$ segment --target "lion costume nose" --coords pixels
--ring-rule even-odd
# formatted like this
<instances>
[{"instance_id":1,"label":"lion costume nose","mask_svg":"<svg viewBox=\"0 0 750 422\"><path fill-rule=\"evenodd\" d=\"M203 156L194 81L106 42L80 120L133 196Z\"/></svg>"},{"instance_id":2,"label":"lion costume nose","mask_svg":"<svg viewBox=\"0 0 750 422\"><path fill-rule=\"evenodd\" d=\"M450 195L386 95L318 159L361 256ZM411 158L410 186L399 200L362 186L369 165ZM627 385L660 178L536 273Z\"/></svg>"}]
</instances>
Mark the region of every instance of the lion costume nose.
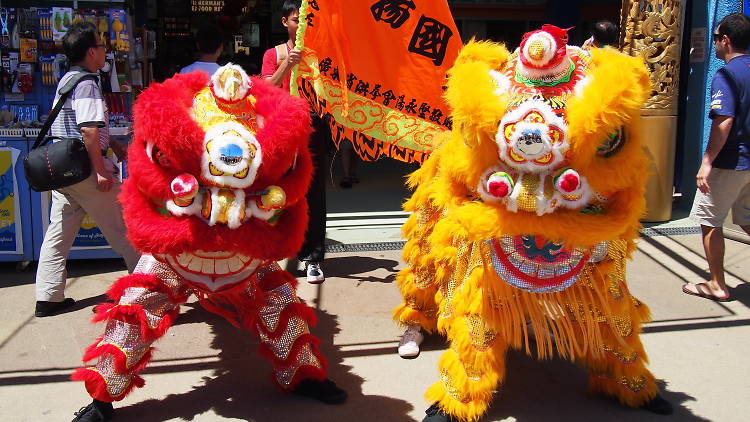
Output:
<instances>
[{"instance_id":1,"label":"lion costume nose","mask_svg":"<svg viewBox=\"0 0 750 422\"><path fill-rule=\"evenodd\" d=\"M226 188L238 188L243 189L249 187L254 182L257 171L262 163L261 148L254 134L236 122L224 122L214 126L206 132L205 141L205 147L202 160L201 183Z\"/></svg>"}]
</instances>

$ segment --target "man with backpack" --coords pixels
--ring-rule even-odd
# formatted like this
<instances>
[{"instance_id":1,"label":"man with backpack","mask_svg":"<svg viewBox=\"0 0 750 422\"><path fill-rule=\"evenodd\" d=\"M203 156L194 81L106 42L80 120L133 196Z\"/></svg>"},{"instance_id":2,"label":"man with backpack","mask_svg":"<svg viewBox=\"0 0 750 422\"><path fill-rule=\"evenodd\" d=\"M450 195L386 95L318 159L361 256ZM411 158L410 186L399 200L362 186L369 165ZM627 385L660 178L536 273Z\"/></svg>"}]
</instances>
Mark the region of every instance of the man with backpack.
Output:
<instances>
[{"instance_id":1,"label":"man with backpack","mask_svg":"<svg viewBox=\"0 0 750 422\"><path fill-rule=\"evenodd\" d=\"M140 257L126 238L121 208L117 200L121 183L115 175L116 165L105 155L110 146L124 159L124 150L114 142L110 143L107 109L98 79L93 78L82 78L69 96L51 127L51 136L82 139L86 147L92 170L90 177L82 182L51 192L50 222L41 247L36 279L36 300L35 316L42 317L54 315L73 305L76 300L65 297L66 275L66 259L86 213L94 220L112 248L125 259L128 269L131 273ZM60 99L59 90L80 72L97 72L104 65L106 56L106 45L100 37L95 25L89 22L80 22L72 25L63 38L63 46L71 68L61 79L58 85L55 103Z\"/></svg>"}]
</instances>

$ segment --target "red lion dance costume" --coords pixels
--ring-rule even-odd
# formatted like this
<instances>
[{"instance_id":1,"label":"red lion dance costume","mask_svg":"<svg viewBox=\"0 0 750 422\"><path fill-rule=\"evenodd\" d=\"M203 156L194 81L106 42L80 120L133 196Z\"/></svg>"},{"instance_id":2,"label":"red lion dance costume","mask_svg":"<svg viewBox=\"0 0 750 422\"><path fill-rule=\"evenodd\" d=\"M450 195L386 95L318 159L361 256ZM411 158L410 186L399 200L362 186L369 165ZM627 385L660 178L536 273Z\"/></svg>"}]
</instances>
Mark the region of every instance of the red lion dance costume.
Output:
<instances>
[{"instance_id":1,"label":"red lion dance costume","mask_svg":"<svg viewBox=\"0 0 750 422\"><path fill-rule=\"evenodd\" d=\"M306 145L311 131L307 103L261 81L249 78L240 67L230 64L219 69L210 79L200 72L178 75L141 93L134 107L134 140L129 148L129 178L125 181L121 197L129 238L143 254L134 273L118 280L107 293L114 303L99 305L94 321L107 321L105 332L83 355L84 362L96 360L96 365L76 370L72 379L84 381L89 394L96 400L87 408L89 414L99 413L101 417L84 417L80 420L108 420L112 413L111 402L123 399L133 387L145 385L139 373L151 359L152 343L165 334L177 317L180 306L194 293L205 308L224 317L232 324L257 333L261 339L260 353L272 362L274 382L284 391L294 390L332 404L343 401L347 395L326 378L326 363L318 350L318 339L308 331L316 316L296 295L296 279L274 262L293 255L300 247L307 223L307 205L304 198L311 176L311 157Z\"/></svg>"}]
</instances>

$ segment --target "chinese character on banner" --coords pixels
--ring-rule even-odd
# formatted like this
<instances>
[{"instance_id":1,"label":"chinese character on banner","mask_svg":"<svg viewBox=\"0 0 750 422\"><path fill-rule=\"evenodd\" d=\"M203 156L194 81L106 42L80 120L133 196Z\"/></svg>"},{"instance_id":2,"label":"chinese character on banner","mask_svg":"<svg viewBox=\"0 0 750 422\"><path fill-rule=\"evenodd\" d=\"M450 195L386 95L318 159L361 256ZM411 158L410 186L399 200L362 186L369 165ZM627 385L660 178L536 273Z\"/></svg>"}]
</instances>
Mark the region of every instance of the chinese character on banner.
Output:
<instances>
[{"instance_id":1,"label":"chinese character on banner","mask_svg":"<svg viewBox=\"0 0 750 422\"><path fill-rule=\"evenodd\" d=\"M370 161L385 156L408 162L421 162L428 157L437 141L450 129L449 109L443 97L447 71L454 63L462 44L447 0L303 0L300 9L300 22L295 45L303 52L300 64L294 68L290 88L292 94L303 96L317 113L328 118L336 146L345 138L352 143L355 151L363 160Z\"/></svg>"},{"instance_id":2,"label":"chinese character on banner","mask_svg":"<svg viewBox=\"0 0 750 422\"><path fill-rule=\"evenodd\" d=\"M420 20L414 32L409 45L409 51L413 53L420 54L433 60L436 66L440 66L444 59L449 40L454 32L447 26L435 19L429 18L423 15Z\"/></svg>"},{"instance_id":3,"label":"chinese character on banner","mask_svg":"<svg viewBox=\"0 0 750 422\"><path fill-rule=\"evenodd\" d=\"M381 0L372 5L370 10L376 21L383 21L389 24L394 29L401 27L410 17L410 10L414 10L416 6L414 2L409 0Z\"/></svg>"}]
</instances>

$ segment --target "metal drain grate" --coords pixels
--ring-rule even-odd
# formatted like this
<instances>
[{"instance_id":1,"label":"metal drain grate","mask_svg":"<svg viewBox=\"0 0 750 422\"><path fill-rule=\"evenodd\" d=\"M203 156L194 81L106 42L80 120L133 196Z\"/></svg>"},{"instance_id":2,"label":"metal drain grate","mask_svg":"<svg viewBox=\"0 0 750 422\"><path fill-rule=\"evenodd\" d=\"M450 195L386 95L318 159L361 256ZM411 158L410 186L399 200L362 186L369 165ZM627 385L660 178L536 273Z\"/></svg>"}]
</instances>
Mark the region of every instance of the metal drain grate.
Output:
<instances>
[{"instance_id":1,"label":"metal drain grate","mask_svg":"<svg viewBox=\"0 0 750 422\"><path fill-rule=\"evenodd\" d=\"M701 230L699 226L690 226L686 227L676 227L654 228L645 228L641 230L641 236L645 237L666 236L685 235L700 234Z\"/></svg>"},{"instance_id":2,"label":"metal drain grate","mask_svg":"<svg viewBox=\"0 0 750 422\"><path fill-rule=\"evenodd\" d=\"M326 245L326 253L332 253L359 252L388 251L393 250L401 250L406 241L396 241L394 242L358 243L348 244L330 244ZM656 228L645 228L641 230L641 237L671 236L701 234L701 227L693 226L691 227L678 227Z\"/></svg>"},{"instance_id":3,"label":"metal drain grate","mask_svg":"<svg viewBox=\"0 0 750 422\"><path fill-rule=\"evenodd\" d=\"M403 248L405 241L398 241L394 242L386 242L366 243L344 244L332 244L326 245L326 253L357 252L388 251L389 250L399 250Z\"/></svg>"}]
</instances>

